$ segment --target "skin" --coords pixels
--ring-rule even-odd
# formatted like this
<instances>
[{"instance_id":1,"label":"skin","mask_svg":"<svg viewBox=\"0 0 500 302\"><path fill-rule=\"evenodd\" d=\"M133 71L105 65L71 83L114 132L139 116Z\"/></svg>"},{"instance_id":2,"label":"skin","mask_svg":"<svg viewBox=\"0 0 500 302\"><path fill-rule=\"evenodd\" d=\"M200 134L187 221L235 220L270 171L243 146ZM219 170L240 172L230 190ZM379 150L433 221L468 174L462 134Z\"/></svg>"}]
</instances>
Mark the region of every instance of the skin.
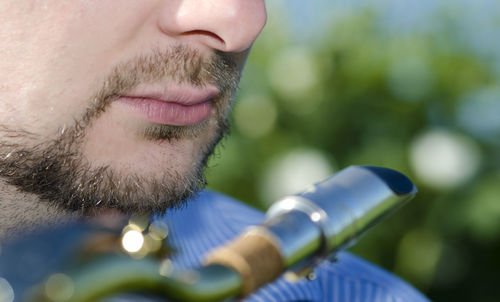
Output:
<instances>
[{"instance_id":1,"label":"skin","mask_svg":"<svg viewBox=\"0 0 500 302\"><path fill-rule=\"evenodd\" d=\"M0 4L1 27L0 35L0 159L4 166L22 166L24 152L42 146L54 149L53 142L69 131L74 134L93 101L119 66L125 67L128 75L136 73L126 68L139 58L171 53L176 49L181 53L189 53L195 61L211 61L217 53L231 63L237 76L242 69L250 48L266 22L264 0L70 0L2 0ZM215 144L221 134L220 120L227 116L234 93L232 85L223 94L220 107L213 106L208 119L178 135L153 139L144 135L144 130L153 127L152 123L109 98L105 106L82 127L78 142L72 149L85 169L98 169L105 166L114 177L108 181L117 183L131 175L153 182L171 182L181 188L183 176L194 174L206 159L210 144ZM8 177L3 169L0 173L0 236L28 225L32 227L76 216L98 214L108 208L120 208L119 199L99 207L83 205L81 210L52 203L34 188L26 189ZM143 93L152 87L185 88L189 89L198 84L185 80L178 80L171 74L140 79L121 93L133 91ZM211 72L205 71L206 78L202 72L200 87L213 87L213 83L208 76ZM153 194L154 187L145 182L143 191ZM147 205L140 204L132 209L148 209ZM189 71L189 62L183 58L183 65Z\"/></svg>"}]
</instances>

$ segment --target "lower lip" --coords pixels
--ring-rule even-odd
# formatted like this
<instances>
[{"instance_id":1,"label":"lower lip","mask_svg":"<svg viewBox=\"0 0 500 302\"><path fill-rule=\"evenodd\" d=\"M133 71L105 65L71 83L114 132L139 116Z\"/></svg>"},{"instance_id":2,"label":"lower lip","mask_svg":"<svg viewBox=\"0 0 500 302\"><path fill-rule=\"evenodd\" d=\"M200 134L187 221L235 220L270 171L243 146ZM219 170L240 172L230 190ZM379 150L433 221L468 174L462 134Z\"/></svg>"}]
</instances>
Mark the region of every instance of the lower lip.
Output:
<instances>
[{"instance_id":1,"label":"lower lip","mask_svg":"<svg viewBox=\"0 0 500 302\"><path fill-rule=\"evenodd\" d=\"M198 124L205 120L210 116L211 110L211 105L210 101L207 101L196 104L186 105L144 98L126 97L121 97L115 101L124 105L146 118L149 121L157 124L161 124L179 126L189 126Z\"/></svg>"}]
</instances>

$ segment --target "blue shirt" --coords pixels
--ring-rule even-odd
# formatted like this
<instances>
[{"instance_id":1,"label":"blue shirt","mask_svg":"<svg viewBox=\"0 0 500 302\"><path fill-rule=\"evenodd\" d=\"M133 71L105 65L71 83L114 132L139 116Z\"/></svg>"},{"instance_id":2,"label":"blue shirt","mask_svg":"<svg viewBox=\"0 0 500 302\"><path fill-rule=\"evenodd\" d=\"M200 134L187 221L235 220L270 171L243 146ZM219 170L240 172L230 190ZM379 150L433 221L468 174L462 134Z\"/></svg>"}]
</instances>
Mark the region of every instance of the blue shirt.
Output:
<instances>
[{"instance_id":1,"label":"blue shirt","mask_svg":"<svg viewBox=\"0 0 500 302\"><path fill-rule=\"evenodd\" d=\"M297 301L320 301L324 302L349 301L369 302L378 301L382 302L397 301L429 301L424 296L402 280L387 272L357 257L342 251L338 256L338 262L333 263L326 261L315 270L316 280L304 280L293 283L287 282L282 278L260 289L242 301L248 302ZM265 218L264 214L221 194L205 191L181 210L172 210L157 218L167 223L170 231L170 242L178 251L172 258L175 267L179 269L191 268L200 266L204 255L209 251L235 237L248 226L258 224Z\"/></svg>"}]
</instances>

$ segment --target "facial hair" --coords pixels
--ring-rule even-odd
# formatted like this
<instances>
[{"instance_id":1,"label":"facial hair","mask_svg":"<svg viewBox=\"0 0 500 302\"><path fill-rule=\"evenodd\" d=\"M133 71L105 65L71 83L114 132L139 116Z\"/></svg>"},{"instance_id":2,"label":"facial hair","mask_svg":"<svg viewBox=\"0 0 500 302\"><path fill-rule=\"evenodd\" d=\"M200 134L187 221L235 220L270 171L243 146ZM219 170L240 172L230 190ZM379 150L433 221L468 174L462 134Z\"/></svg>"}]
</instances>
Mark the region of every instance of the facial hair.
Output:
<instances>
[{"instance_id":1,"label":"facial hair","mask_svg":"<svg viewBox=\"0 0 500 302\"><path fill-rule=\"evenodd\" d=\"M204 168L210 155L228 129L228 114L239 79L239 72L235 62L228 55L218 52L207 58L201 57L197 51L181 46L177 46L165 51L155 50L150 54L138 57L116 66L90 100L86 112L69 127L63 128L58 136L48 141L39 142L36 135L21 129L12 129L0 124L0 177L9 184L13 185L21 192L35 194L41 201L63 210L77 212L82 215L96 215L103 209L116 209L125 213L161 213L168 208L181 206L188 198L202 189L205 185ZM137 174L121 175L109 166L93 167L81 152L88 130L108 107L112 101L132 90L142 83L173 83L202 87L214 84L221 93L212 100L212 112L209 120L192 126L152 125L145 128L141 138L158 142L190 139L195 140L208 129L208 123L215 121L216 129L209 143L203 146L198 159L187 173L181 174L176 170L165 171L163 175L154 177Z\"/></svg>"}]
</instances>

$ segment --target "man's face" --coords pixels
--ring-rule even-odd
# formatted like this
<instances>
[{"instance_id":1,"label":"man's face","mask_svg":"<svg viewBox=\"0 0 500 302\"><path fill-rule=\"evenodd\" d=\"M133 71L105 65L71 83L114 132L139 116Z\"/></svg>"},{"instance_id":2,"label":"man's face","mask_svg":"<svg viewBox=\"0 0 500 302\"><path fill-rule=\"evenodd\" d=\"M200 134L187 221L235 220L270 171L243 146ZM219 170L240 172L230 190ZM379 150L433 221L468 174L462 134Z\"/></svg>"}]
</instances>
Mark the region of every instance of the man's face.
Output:
<instances>
[{"instance_id":1,"label":"man's face","mask_svg":"<svg viewBox=\"0 0 500 302\"><path fill-rule=\"evenodd\" d=\"M227 127L226 121L241 70L251 45L263 27L266 17L264 0L2 0L0 4L0 112L0 177L24 192L33 193L62 207L92 214L103 208L116 208L126 211L155 211L176 204L204 185L202 166Z\"/></svg>"}]
</instances>

